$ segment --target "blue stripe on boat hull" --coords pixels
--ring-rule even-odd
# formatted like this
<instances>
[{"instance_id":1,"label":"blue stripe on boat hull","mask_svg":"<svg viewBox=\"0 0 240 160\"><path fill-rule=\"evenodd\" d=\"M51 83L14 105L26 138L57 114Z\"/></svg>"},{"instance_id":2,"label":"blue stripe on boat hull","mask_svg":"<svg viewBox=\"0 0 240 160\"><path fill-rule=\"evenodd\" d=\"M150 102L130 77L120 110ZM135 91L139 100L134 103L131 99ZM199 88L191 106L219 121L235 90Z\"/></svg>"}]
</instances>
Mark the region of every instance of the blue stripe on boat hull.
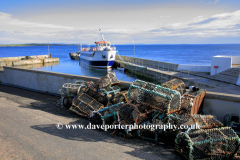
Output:
<instances>
[{"instance_id":1,"label":"blue stripe on boat hull","mask_svg":"<svg viewBox=\"0 0 240 160\"><path fill-rule=\"evenodd\" d=\"M103 68L110 68L114 63L114 61L91 61L84 59L79 58L81 59L79 60L89 66L94 67L100 68L98 67Z\"/></svg>"}]
</instances>

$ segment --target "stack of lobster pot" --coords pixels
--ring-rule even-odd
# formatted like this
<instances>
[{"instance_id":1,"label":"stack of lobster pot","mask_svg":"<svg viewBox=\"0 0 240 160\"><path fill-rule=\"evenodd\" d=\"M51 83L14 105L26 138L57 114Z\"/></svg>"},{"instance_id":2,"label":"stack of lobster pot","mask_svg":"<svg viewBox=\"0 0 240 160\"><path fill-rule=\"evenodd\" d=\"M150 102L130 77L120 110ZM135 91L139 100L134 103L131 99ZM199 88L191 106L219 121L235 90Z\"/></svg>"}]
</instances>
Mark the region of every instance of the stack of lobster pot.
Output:
<instances>
[{"instance_id":1,"label":"stack of lobster pot","mask_svg":"<svg viewBox=\"0 0 240 160\"><path fill-rule=\"evenodd\" d=\"M184 158L192 160L197 159L232 159L238 150L240 145L240 140L236 133L229 127L222 127L220 128L206 129L189 132L184 133L184 132L178 134L175 140L175 147L176 151L180 153Z\"/></svg>"},{"instance_id":2,"label":"stack of lobster pot","mask_svg":"<svg viewBox=\"0 0 240 160\"><path fill-rule=\"evenodd\" d=\"M181 96L179 92L177 91L168 89L161 86L146 82L138 80L137 80L132 83L132 84L129 89L127 94L128 102L119 109L118 114L118 122L122 125L131 125L138 124L136 125L152 120L154 111L155 112L162 113L170 113L174 111L176 111L180 109L180 104ZM130 131L127 127L125 132L129 133Z\"/></svg>"},{"instance_id":3,"label":"stack of lobster pot","mask_svg":"<svg viewBox=\"0 0 240 160\"><path fill-rule=\"evenodd\" d=\"M89 117L92 113L93 111L97 111L102 109L104 107L109 107L115 95L119 92L120 92L120 88L117 86L113 86L121 83L117 80L116 76L111 73L109 73L109 74L103 77L97 81L98 82L87 84L89 85L82 86L79 88L78 95L73 101L72 107L70 109L75 112L81 115Z\"/></svg>"},{"instance_id":4,"label":"stack of lobster pot","mask_svg":"<svg viewBox=\"0 0 240 160\"><path fill-rule=\"evenodd\" d=\"M89 84L94 82L81 81L77 81L73 84L71 83L67 83L63 84L62 88L60 90L62 105L63 107L68 108L71 106L72 101L75 96L77 96L78 93L80 88L84 86L86 86L86 84Z\"/></svg>"}]
</instances>

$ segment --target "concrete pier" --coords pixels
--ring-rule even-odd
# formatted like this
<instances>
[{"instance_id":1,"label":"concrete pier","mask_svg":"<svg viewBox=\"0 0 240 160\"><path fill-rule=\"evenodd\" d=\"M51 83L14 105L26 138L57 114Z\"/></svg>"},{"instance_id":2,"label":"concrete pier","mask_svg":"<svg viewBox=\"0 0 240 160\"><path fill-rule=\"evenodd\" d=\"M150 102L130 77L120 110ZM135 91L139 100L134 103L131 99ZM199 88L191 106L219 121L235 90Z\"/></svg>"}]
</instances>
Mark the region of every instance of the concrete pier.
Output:
<instances>
[{"instance_id":1,"label":"concrete pier","mask_svg":"<svg viewBox=\"0 0 240 160\"><path fill-rule=\"evenodd\" d=\"M28 56L12 57L6 57L0 58L0 67L7 66L19 66L26 65L41 64L48 63L59 62L59 58L51 58L47 55L38 55L40 56L36 55L38 56ZM27 57L28 59L25 58Z\"/></svg>"}]
</instances>

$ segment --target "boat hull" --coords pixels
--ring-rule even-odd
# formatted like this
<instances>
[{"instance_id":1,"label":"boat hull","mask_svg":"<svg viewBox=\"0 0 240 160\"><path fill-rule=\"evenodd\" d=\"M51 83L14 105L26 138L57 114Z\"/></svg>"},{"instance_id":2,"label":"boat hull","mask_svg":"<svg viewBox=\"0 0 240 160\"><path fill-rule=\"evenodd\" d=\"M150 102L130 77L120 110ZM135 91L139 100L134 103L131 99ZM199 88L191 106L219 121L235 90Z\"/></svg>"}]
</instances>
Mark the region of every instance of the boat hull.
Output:
<instances>
[{"instance_id":1,"label":"boat hull","mask_svg":"<svg viewBox=\"0 0 240 160\"><path fill-rule=\"evenodd\" d=\"M94 51L90 52L81 52L80 61L82 63L90 67L95 68L107 69L111 68L111 67L114 63L115 59L116 51Z\"/></svg>"}]
</instances>

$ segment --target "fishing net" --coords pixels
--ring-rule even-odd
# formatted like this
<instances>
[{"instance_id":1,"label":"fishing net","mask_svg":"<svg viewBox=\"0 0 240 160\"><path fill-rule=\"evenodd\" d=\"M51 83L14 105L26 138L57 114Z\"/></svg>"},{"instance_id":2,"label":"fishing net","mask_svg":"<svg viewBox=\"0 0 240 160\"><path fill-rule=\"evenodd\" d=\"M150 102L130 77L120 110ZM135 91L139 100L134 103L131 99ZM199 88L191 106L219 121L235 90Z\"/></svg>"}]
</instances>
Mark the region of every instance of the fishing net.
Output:
<instances>
[{"instance_id":1,"label":"fishing net","mask_svg":"<svg viewBox=\"0 0 240 160\"><path fill-rule=\"evenodd\" d=\"M158 85L151 83L139 80L135 80L132 84L132 85L137 86L141 88L142 88L149 90L154 90L157 86L158 88Z\"/></svg>"},{"instance_id":2,"label":"fishing net","mask_svg":"<svg viewBox=\"0 0 240 160\"><path fill-rule=\"evenodd\" d=\"M119 103L114 105L113 105L109 107L106 107L102 109L97 111L93 111L90 117L90 122L94 124L101 124L105 125L106 124L112 124L112 123L117 121L117 111L125 104L123 103Z\"/></svg>"},{"instance_id":3,"label":"fishing net","mask_svg":"<svg viewBox=\"0 0 240 160\"><path fill-rule=\"evenodd\" d=\"M104 107L103 104L102 104L98 102L90 96L84 93L81 93L83 94L77 96L77 97L73 99L72 104L73 107L71 107L75 109L74 110L78 109L79 111L87 116L90 116L92 112L92 111L97 110L98 110Z\"/></svg>"},{"instance_id":4,"label":"fishing net","mask_svg":"<svg viewBox=\"0 0 240 160\"><path fill-rule=\"evenodd\" d=\"M120 82L114 74L110 73L108 74L110 81L111 79L111 84L112 86L115 85L119 84Z\"/></svg>"},{"instance_id":5,"label":"fishing net","mask_svg":"<svg viewBox=\"0 0 240 160\"><path fill-rule=\"evenodd\" d=\"M193 91L187 92L182 96L181 107L181 109L184 109L188 112L186 113L192 114L196 114L202 111L202 106L203 102L206 92L206 90L201 89L197 91Z\"/></svg>"},{"instance_id":6,"label":"fishing net","mask_svg":"<svg viewBox=\"0 0 240 160\"><path fill-rule=\"evenodd\" d=\"M112 86L120 83L115 75L111 73L110 73L105 76L99 79L93 86L95 88L97 88L101 89L110 85Z\"/></svg>"},{"instance_id":7,"label":"fishing net","mask_svg":"<svg viewBox=\"0 0 240 160\"><path fill-rule=\"evenodd\" d=\"M175 147L176 151L180 153L181 155L187 159L231 159L238 150L240 144L240 140L236 133L229 127L221 127L223 128L219 128L209 129L199 130L192 132L185 133L183 132L178 134L175 140Z\"/></svg>"},{"instance_id":8,"label":"fishing net","mask_svg":"<svg viewBox=\"0 0 240 160\"><path fill-rule=\"evenodd\" d=\"M77 80L77 82L76 80L74 84L78 84L87 86L92 85L95 83L93 81L89 81Z\"/></svg>"},{"instance_id":9,"label":"fishing net","mask_svg":"<svg viewBox=\"0 0 240 160\"><path fill-rule=\"evenodd\" d=\"M163 110L168 113L174 112L180 109L180 104L181 96L179 92L165 88L157 85L153 92L153 90L148 90L144 88L139 87L132 84L129 89L127 97L129 101L130 100L134 101L138 103L142 103L150 106L158 110Z\"/></svg>"},{"instance_id":10,"label":"fishing net","mask_svg":"<svg viewBox=\"0 0 240 160\"><path fill-rule=\"evenodd\" d=\"M60 90L61 96L68 97L75 97L77 95L79 87L82 85L80 84L74 84L70 83L66 83L64 84L63 84L62 88Z\"/></svg>"},{"instance_id":11,"label":"fishing net","mask_svg":"<svg viewBox=\"0 0 240 160\"><path fill-rule=\"evenodd\" d=\"M103 88L99 90L99 93L104 96L109 100L107 101L112 101L115 95L119 92L120 92L121 89L117 86L109 86L111 85L108 86Z\"/></svg>"},{"instance_id":12,"label":"fishing net","mask_svg":"<svg viewBox=\"0 0 240 160\"><path fill-rule=\"evenodd\" d=\"M79 87L78 92L79 95L86 92L88 88L88 86L87 85L83 85Z\"/></svg>"},{"instance_id":13,"label":"fishing net","mask_svg":"<svg viewBox=\"0 0 240 160\"><path fill-rule=\"evenodd\" d=\"M118 112L118 121L121 125L138 124L142 123L146 121L147 121L152 118L152 113L154 110L153 108L147 105L143 104L135 104L130 102L121 106L121 107Z\"/></svg>"},{"instance_id":14,"label":"fishing net","mask_svg":"<svg viewBox=\"0 0 240 160\"><path fill-rule=\"evenodd\" d=\"M128 91L126 90L127 91L123 91L116 93L118 94L115 94L112 102L113 104L117 104L123 102L123 103L127 103L127 95Z\"/></svg>"},{"instance_id":15,"label":"fishing net","mask_svg":"<svg viewBox=\"0 0 240 160\"><path fill-rule=\"evenodd\" d=\"M191 130L195 130L207 128L212 128L223 127L224 125L219 121L218 121L216 117L211 115L193 115L187 114L179 115L179 113L165 114L166 113L157 112L155 111L152 116L152 121L147 121L140 125L143 125L148 126L149 129L142 130L138 130L138 136L142 138L151 140L156 141L158 141L161 136L175 137L178 133L187 131Z\"/></svg>"},{"instance_id":16,"label":"fishing net","mask_svg":"<svg viewBox=\"0 0 240 160\"><path fill-rule=\"evenodd\" d=\"M89 86L85 92L86 94L93 98L98 102L102 104L106 107L110 104L109 103L108 97L105 96L99 93L97 88L93 88L91 85L90 88Z\"/></svg>"},{"instance_id":17,"label":"fishing net","mask_svg":"<svg viewBox=\"0 0 240 160\"><path fill-rule=\"evenodd\" d=\"M88 117L85 113L81 112L78 108L72 105L70 108L70 110L76 113L81 116Z\"/></svg>"},{"instance_id":18,"label":"fishing net","mask_svg":"<svg viewBox=\"0 0 240 160\"><path fill-rule=\"evenodd\" d=\"M156 92L166 97L168 97L172 100L171 101L169 104L167 111L167 113L170 113L175 112L180 110L181 104L181 96L179 92L175 90L171 90L171 89L160 86L159 85L156 89L155 87L155 92Z\"/></svg>"},{"instance_id":19,"label":"fishing net","mask_svg":"<svg viewBox=\"0 0 240 160\"><path fill-rule=\"evenodd\" d=\"M180 92L181 95L185 93L186 89L186 87L183 81L179 79L175 78L176 79L173 79L162 84L163 87L168 88L172 90L176 90L176 91Z\"/></svg>"}]
</instances>

